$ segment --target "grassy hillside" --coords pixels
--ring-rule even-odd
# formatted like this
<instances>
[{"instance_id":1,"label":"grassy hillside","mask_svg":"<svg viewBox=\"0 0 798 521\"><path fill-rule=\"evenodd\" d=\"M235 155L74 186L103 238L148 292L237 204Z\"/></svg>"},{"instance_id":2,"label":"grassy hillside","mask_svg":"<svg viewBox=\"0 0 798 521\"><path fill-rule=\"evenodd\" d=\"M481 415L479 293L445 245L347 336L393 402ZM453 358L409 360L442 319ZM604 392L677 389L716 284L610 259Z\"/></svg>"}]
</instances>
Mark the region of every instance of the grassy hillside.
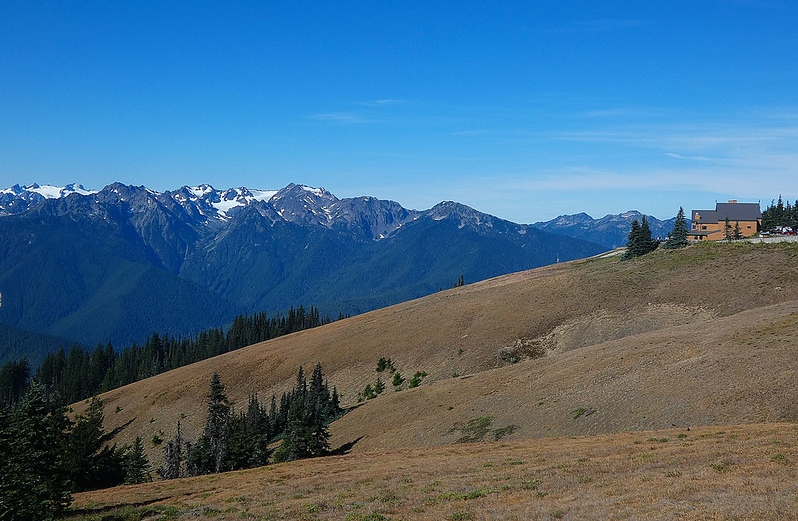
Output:
<instances>
[{"instance_id":1,"label":"grassy hillside","mask_svg":"<svg viewBox=\"0 0 798 521\"><path fill-rule=\"evenodd\" d=\"M475 444L329 457L268 466L259 469L130 486L76 495L74 508L82 513L72 519L183 519L336 520L359 521L402 520L432 521L451 520L571 520L578 519L651 520L796 519L798 493L793 476L798 459L798 428L793 424L757 424L619 434Z\"/></svg>"},{"instance_id":2,"label":"grassy hillside","mask_svg":"<svg viewBox=\"0 0 798 521\"><path fill-rule=\"evenodd\" d=\"M717 432L705 426L791 421L797 418L798 330L798 249L795 245L704 244L673 252L658 252L624 263L616 257L593 258L510 275L454 289L250 347L121 388L106 394L106 430L128 423L119 439L171 437L180 418L187 437L195 437L205 418L204 398L212 372L219 372L231 398L242 407L251 391L266 397L292 387L297 367L321 363L331 384L338 386L344 405L356 405L358 391L377 378L376 361L388 356L407 379L417 370L428 374L421 387L394 392L389 381L386 393L359 406L331 426L333 448L354 442L351 455L329 463L357 470L360 456L391 451L394 465L403 467L402 451L448 446L457 440L488 441L497 438L510 445L488 457L515 459L515 450L535 454L535 443L569 445L569 441L520 441L536 438L606 435L587 439L601 446L649 438L643 430L679 429L657 437L673 438L676 433ZM759 432L760 440L749 448L769 462L764 431L740 427L744 433ZM795 437L793 426L774 427L775 438ZM777 484L782 466L776 465L761 475ZM417 457L445 459L450 449L440 448ZM611 488L623 497L623 483L614 483ZM326 465L321 461L281 469L305 469L304 465ZM708 451L703 458L721 458L721 452ZM150 444L151 455L157 460L160 449ZM616 478L622 480L635 469L625 469ZM718 476L701 465L700 475ZM619 465L627 448L617 448ZM500 515L459 519L506 518ZM723 488L723 478L712 485Z\"/></svg>"}]
</instances>

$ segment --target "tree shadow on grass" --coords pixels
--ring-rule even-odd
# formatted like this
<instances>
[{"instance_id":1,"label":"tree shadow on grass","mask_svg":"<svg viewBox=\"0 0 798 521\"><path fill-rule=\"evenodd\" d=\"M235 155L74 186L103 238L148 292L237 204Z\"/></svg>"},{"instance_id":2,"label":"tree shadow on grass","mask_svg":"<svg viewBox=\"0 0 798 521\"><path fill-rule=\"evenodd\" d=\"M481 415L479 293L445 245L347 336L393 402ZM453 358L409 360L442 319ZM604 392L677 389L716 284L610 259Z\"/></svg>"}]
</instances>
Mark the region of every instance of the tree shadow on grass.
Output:
<instances>
[{"instance_id":1,"label":"tree shadow on grass","mask_svg":"<svg viewBox=\"0 0 798 521\"><path fill-rule=\"evenodd\" d=\"M344 455L349 453L352 449L359 441L366 436L360 436L354 440L344 444L330 452L330 455Z\"/></svg>"}]
</instances>

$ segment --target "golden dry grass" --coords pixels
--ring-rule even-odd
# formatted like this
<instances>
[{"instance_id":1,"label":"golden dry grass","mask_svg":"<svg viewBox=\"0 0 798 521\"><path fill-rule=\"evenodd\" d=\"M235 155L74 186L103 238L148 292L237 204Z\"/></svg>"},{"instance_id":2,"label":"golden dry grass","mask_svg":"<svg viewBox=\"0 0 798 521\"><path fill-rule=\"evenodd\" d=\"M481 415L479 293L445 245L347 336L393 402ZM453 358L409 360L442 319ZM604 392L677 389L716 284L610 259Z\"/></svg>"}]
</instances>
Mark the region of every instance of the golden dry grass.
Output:
<instances>
[{"instance_id":1,"label":"golden dry grass","mask_svg":"<svg viewBox=\"0 0 798 521\"><path fill-rule=\"evenodd\" d=\"M359 405L331 426L333 448L356 441L349 455L214 477L130 487L78 496L77 505L138 503L160 498L184 512L272 519L361 519L372 510L392 519L487 519L568 518L755 519L789 517L797 493L788 479L796 461L794 427L784 423L798 419L798 251L797 245L705 244L674 252L657 252L626 263L613 258L588 259L510 275L454 289L236 351L106 393L106 430L128 424L116 440L123 443L141 434L156 465L160 460L160 447L148 442L155 436L172 437L179 419L188 438L195 438L205 419L205 397L212 372L219 372L232 400L242 405L253 391L264 399L291 387L298 367L321 363L331 384L338 387L345 405L356 406L358 391L377 378L376 361L389 356L406 378L419 369L429 374L420 387L393 392L386 374L387 393ZM502 438L498 443L463 446L455 443L482 424L481 439ZM500 355L514 348L546 355L508 365ZM689 439L677 439L690 426Z\"/></svg>"},{"instance_id":2,"label":"golden dry grass","mask_svg":"<svg viewBox=\"0 0 798 521\"><path fill-rule=\"evenodd\" d=\"M124 487L76 495L74 508L85 510L79 520L114 513L103 508L147 503L153 513L158 505L170 505L170 519L350 520L377 519L402 520L660 519L710 520L753 519L798 519L798 483L794 480L798 455L798 426L791 424L758 424L743 426L723 426L608 435L452 445L444 447L355 454L295 462L239 472Z\"/></svg>"},{"instance_id":3,"label":"golden dry grass","mask_svg":"<svg viewBox=\"0 0 798 521\"><path fill-rule=\"evenodd\" d=\"M390 357L406 378L421 369L429 374L420 388L393 394L390 384L385 395L360 407L333 425L333 446L366 436L353 450L385 449L449 443L444 433L455 423L486 415L495 416L495 422L523 426L514 436L564 435L662 428L672 425L795 419L794 394L798 369L794 302L798 302L798 249L793 245L711 245L674 252L658 252L634 261L620 262L615 258L584 260L513 274L451 290L256 345L185 367L104 394L107 430L127 424L117 440L123 444L141 434L155 463L160 459L160 448L149 443L155 435L165 439L173 436L179 419L188 438L196 438L205 418L205 397L212 372L219 372L233 402L245 404L249 394L257 391L264 400L293 386L297 368L322 363L327 378L340 390L344 405L356 405L358 391L377 378L376 363L381 356ZM497 369L497 352L520 341L535 342L549 349L547 357ZM569 412L580 407L597 409L587 422L572 422ZM408 422L416 425L411 436L402 435Z\"/></svg>"}]
</instances>

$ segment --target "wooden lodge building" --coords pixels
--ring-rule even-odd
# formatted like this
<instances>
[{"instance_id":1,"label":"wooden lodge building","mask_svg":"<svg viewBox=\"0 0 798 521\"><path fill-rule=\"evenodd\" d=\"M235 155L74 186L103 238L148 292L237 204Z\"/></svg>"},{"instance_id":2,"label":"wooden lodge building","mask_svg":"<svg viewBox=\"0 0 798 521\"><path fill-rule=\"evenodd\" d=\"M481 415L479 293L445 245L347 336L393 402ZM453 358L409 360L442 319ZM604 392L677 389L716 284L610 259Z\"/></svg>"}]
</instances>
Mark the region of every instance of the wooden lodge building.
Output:
<instances>
[{"instance_id":1,"label":"wooden lodge building","mask_svg":"<svg viewBox=\"0 0 798 521\"><path fill-rule=\"evenodd\" d=\"M726 227L728 223L732 231L738 226L742 237L749 237L758 233L761 228L762 218L759 203L739 203L735 200L731 200L727 203L716 203L716 210L693 210L690 229L688 233L688 240L696 241L707 240L717 241L726 239Z\"/></svg>"}]
</instances>

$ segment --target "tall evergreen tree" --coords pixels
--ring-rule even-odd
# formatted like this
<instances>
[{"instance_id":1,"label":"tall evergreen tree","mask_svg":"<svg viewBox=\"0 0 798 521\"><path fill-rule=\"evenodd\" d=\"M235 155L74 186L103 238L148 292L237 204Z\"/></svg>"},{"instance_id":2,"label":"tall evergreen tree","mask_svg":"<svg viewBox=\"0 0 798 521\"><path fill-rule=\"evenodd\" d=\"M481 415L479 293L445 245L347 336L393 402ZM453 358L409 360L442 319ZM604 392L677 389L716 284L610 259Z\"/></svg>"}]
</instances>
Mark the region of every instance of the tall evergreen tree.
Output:
<instances>
[{"instance_id":1,"label":"tall evergreen tree","mask_svg":"<svg viewBox=\"0 0 798 521\"><path fill-rule=\"evenodd\" d=\"M0 502L0 518L4 521L47 521L53 519L66 509L71 502L70 484L63 458L67 440L67 431L69 424L65 409L46 397L43 386L33 383L20 401L12 409L0 412Z\"/></svg>"},{"instance_id":2,"label":"tall evergreen tree","mask_svg":"<svg viewBox=\"0 0 798 521\"><path fill-rule=\"evenodd\" d=\"M625 259L630 259L639 255L640 229L640 224L638 220L634 218L629 232L626 250L622 258Z\"/></svg>"},{"instance_id":3,"label":"tall evergreen tree","mask_svg":"<svg viewBox=\"0 0 798 521\"><path fill-rule=\"evenodd\" d=\"M680 208L675 220L673 228L668 238L663 245L663 248L668 249L675 249L684 247L689 244L687 238L688 232L685 214L682 206Z\"/></svg>"},{"instance_id":4,"label":"tall evergreen tree","mask_svg":"<svg viewBox=\"0 0 798 521\"><path fill-rule=\"evenodd\" d=\"M647 216L643 215L642 217L640 231L640 236L642 255L646 254L657 249L659 242L653 238Z\"/></svg>"},{"instance_id":5,"label":"tall evergreen tree","mask_svg":"<svg viewBox=\"0 0 798 521\"><path fill-rule=\"evenodd\" d=\"M732 240L739 240L743 238L743 236L739 223L739 221L735 221L735 223L732 232Z\"/></svg>"},{"instance_id":6,"label":"tall evergreen tree","mask_svg":"<svg viewBox=\"0 0 798 521\"><path fill-rule=\"evenodd\" d=\"M269 446L271 438L269 417L261 406L256 394L252 394L249 399L247 410L231 417L229 433L227 468L233 470L256 467L266 465L272 452Z\"/></svg>"},{"instance_id":7,"label":"tall evergreen tree","mask_svg":"<svg viewBox=\"0 0 798 521\"><path fill-rule=\"evenodd\" d=\"M628 237L627 248L622 258L625 260L644 255L656 249L659 243L653 239L647 218L644 214L641 221L633 220Z\"/></svg>"},{"instance_id":8,"label":"tall evergreen tree","mask_svg":"<svg viewBox=\"0 0 798 521\"><path fill-rule=\"evenodd\" d=\"M306 420L310 428L309 451L312 456L320 456L328 453L330 449L329 442L330 435L326 425L330 422L328 406L331 400L329 390L323 379L321 364L317 364L312 374L307 399L307 416Z\"/></svg>"},{"instance_id":9,"label":"tall evergreen tree","mask_svg":"<svg viewBox=\"0 0 798 521\"><path fill-rule=\"evenodd\" d=\"M329 432L327 426L330 420L326 412L329 408L330 397L328 388L323 382L321 366L317 365L314 369L309 388L302 368L299 369L295 387L291 394L291 399L286 426L283 435L283 442L274 454L275 461L285 461L320 456L329 453Z\"/></svg>"},{"instance_id":10,"label":"tall evergreen tree","mask_svg":"<svg viewBox=\"0 0 798 521\"><path fill-rule=\"evenodd\" d=\"M26 359L18 361L9 361L0 368L0 408L4 405L9 406L19 401L24 394L27 388L30 375L30 368Z\"/></svg>"},{"instance_id":11,"label":"tall evergreen tree","mask_svg":"<svg viewBox=\"0 0 798 521\"><path fill-rule=\"evenodd\" d=\"M78 416L69 435L65 455L67 468L75 491L81 491L109 487L124 483L124 462L122 452L113 447L109 447L107 443L111 437L105 433L103 426L104 417L103 410L103 402L95 396L91 401L87 410L83 415Z\"/></svg>"},{"instance_id":12,"label":"tall evergreen tree","mask_svg":"<svg viewBox=\"0 0 798 521\"><path fill-rule=\"evenodd\" d=\"M231 407L226 395L224 386L218 373L214 373L211 379L210 391L207 397L208 413L204 430L196 444L188 454L192 469L198 474L217 473L225 469L225 464L228 457L229 447L229 432L231 417Z\"/></svg>"},{"instance_id":13,"label":"tall evergreen tree","mask_svg":"<svg viewBox=\"0 0 798 521\"><path fill-rule=\"evenodd\" d=\"M149 470L149 461L145 453L141 437L137 436L132 446L128 447L124 455L124 480L125 484L135 484L147 482L152 480Z\"/></svg>"}]
</instances>

